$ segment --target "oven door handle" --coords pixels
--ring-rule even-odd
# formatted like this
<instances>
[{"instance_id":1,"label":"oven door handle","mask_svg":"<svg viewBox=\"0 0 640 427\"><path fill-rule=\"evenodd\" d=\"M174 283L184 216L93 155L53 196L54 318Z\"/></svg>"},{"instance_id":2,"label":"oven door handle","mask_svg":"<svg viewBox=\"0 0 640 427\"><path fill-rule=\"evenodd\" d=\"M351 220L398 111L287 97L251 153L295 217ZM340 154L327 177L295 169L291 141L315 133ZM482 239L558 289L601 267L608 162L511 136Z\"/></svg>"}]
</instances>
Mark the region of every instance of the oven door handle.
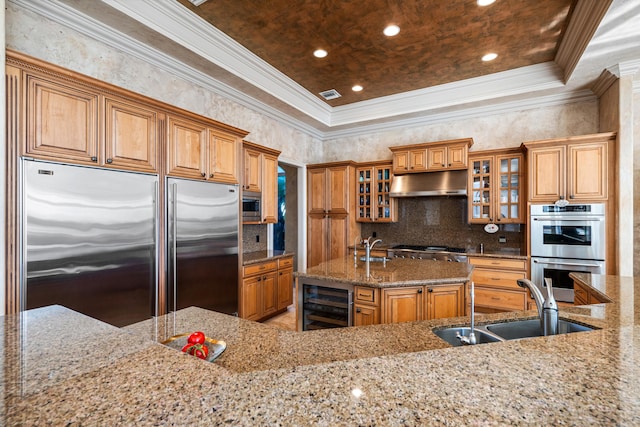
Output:
<instances>
[{"instance_id":1,"label":"oven door handle","mask_svg":"<svg viewBox=\"0 0 640 427\"><path fill-rule=\"evenodd\" d=\"M587 267L600 267L600 265L594 264L573 263L567 262L563 262L545 261L533 260L534 263L538 263L556 265L576 266Z\"/></svg>"},{"instance_id":2,"label":"oven door handle","mask_svg":"<svg viewBox=\"0 0 640 427\"><path fill-rule=\"evenodd\" d=\"M590 217L582 218L578 217L566 218L561 218L555 217L557 218L547 217L533 217L532 219L535 221L559 222L577 222L575 221L584 222L599 222L603 221L603 218L594 218Z\"/></svg>"}]
</instances>

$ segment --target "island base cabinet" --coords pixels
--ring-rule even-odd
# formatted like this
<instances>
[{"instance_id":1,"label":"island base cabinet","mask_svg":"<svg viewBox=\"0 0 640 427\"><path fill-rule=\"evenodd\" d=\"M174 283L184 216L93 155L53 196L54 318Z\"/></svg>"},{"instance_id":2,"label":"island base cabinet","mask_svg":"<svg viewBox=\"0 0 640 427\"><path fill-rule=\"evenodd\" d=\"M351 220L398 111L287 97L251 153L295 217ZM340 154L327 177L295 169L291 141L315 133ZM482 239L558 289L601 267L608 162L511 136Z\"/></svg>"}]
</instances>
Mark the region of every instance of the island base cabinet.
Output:
<instances>
[{"instance_id":1,"label":"island base cabinet","mask_svg":"<svg viewBox=\"0 0 640 427\"><path fill-rule=\"evenodd\" d=\"M427 292L426 319L435 319L457 317L465 315L465 297L463 284L456 284L448 286L427 287Z\"/></svg>"},{"instance_id":2,"label":"island base cabinet","mask_svg":"<svg viewBox=\"0 0 640 427\"><path fill-rule=\"evenodd\" d=\"M368 287L357 286L354 290L354 326L360 326L371 325L380 323L380 289L376 289Z\"/></svg>"},{"instance_id":3,"label":"island base cabinet","mask_svg":"<svg viewBox=\"0 0 640 427\"><path fill-rule=\"evenodd\" d=\"M438 285L382 289L382 316L381 323L394 323L454 317L460 317L465 315L465 284Z\"/></svg>"}]
</instances>

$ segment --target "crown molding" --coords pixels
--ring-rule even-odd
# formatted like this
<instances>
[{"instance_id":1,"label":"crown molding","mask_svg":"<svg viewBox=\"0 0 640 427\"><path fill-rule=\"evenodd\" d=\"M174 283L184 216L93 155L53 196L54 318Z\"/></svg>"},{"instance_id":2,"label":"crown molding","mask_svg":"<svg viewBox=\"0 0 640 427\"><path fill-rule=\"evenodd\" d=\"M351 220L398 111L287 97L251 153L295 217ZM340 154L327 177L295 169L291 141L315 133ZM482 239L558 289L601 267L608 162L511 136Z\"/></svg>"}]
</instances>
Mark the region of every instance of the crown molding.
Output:
<instances>
[{"instance_id":1,"label":"crown molding","mask_svg":"<svg viewBox=\"0 0 640 427\"><path fill-rule=\"evenodd\" d=\"M422 112L443 108L534 92L549 89L563 88L558 67L553 61L521 68L422 89L360 102L343 106L335 107L332 115L331 126L338 126L396 116Z\"/></svg>"},{"instance_id":2,"label":"crown molding","mask_svg":"<svg viewBox=\"0 0 640 427\"><path fill-rule=\"evenodd\" d=\"M564 82L568 82L584 52L609 8L613 0L582 0L577 2L564 35L562 39L555 58L555 62L564 70Z\"/></svg>"},{"instance_id":3,"label":"crown molding","mask_svg":"<svg viewBox=\"0 0 640 427\"><path fill-rule=\"evenodd\" d=\"M576 91L567 91L546 95L508 101L497 101L489 105L475 106L457 110L430 114L406 119L400 119L389 122L365 125L359 127L325 132L323 140L328 140L391 131L400 128L410 128L457 120L462 120L513 112L581 102L593 101L597 98L592 91L588 89Z\"/></svg>"},{"instance_id":4,"label":"crown molding","mask_svg":"<svg viewBox=\"0 0 640 427\"><path fill-rule=\"evenodd\" d=\"M608 70L603 70L602 72L596 80L591 87L591 89L599 98L619 79L616 75L612 73Z\"/></svg>"},{"instance_id":5,"label":"crown molding","mask_svg":"<svg viewBox=\"0 0 640 427\"><path fill-rule=\"evenodd\" d=\"M634 75L640 70L640 59L635 59L637 60L624 61L607 68L606 70L613 74L618 78L625 76Z\"/></svg>"}]
</instances>

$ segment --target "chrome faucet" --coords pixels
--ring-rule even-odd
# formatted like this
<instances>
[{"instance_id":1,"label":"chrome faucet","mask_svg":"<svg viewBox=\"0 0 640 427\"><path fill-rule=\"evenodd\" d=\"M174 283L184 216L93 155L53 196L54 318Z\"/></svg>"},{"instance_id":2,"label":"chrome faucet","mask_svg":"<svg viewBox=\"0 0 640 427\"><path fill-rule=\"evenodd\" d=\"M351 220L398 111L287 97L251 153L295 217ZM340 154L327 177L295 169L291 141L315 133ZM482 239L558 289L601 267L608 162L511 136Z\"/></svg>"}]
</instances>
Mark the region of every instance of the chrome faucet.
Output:
<instances>
[{"instance_id":1,"label":"chrome faucet","mask_svg":"<svg viewBox=\"0 0 640 427\"><path fill-rule=\"evenodd\" d=\"M371 236L363 241L365 245L365 257L366 273L366 277L370 277L370 252L374 245L383 241L380 239L374 240L371 244L370 241L372 238Z\"/></svg>"},{"instance_id":2,"label":"chrome faucet","mask_svg":"<svg viewBox=\"0 0 640 427\"><path fill-rule=\"evenodd\" d=\"M557 304L553 295L552 282L548 277L544 279L547 290L547 298L545 299L541 291L534 283L527 279L518 279L517 281L518 285L529 290L535 300L544 336L557 334L558 324L558 309Z\"/></svg>"},{"instance_id":3,"label":"chrome faucet","mask_svg":"<svg viewBox=\"0 0 640 427\"><path fill-rule=\"evenodd\" d=\"M470 305L471 309L470 318L470 331L468 336L463 336L460 332L456 332L456 336L460 341L464 345L473 345L477 344L477 341L475 333L474 318L475 301L474 290L474 283L475 282L471 281L470 290Z\"/></svg>"},{"instance_id":4,"label":"chrome faucet","mask_svg":"<svg viewBox=\"0 0 640 427\"><path fill-rule=\"evenodd\" d=\"M357 246L363 242L361 236L357 236L354 243L354 264L357 264L358 259L357 254Z\"/></svg>"}]
</instances>

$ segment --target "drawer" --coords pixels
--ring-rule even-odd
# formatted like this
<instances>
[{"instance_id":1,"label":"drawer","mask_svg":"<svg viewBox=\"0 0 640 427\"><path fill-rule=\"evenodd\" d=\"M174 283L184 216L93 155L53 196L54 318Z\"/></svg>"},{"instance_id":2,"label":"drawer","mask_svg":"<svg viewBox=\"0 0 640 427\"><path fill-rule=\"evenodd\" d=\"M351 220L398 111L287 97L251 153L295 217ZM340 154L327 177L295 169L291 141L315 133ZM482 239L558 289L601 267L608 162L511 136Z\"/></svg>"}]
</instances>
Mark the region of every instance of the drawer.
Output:
<instances>
[{"instance_id":1,"label":"drawer","mask_svg":"<svg viewBox=\"0 0 640 427\"><path fill-rule=\"evenodd\" d=\"M494 268L507 269L514 269L526 271L526 260L514 259L497 258L485 257L469 257L468 262L473 265L477 266Z\"/></svg>"},{"instance_id":2,"label":"drawer","mask_svg":"<svg viewBox=\"0 0 640 427\"><path fill-rule=\"evenodd\" d=\"M286 258L282 258L278 259L278 269L292 267L293 265L293 257L288 257Z\"/></svg>"},{"instance_id":3,"label":"drawer","mask_svg":"<svg viewBox=\"0 0 640 427\"><path fill-rule=\"evenodd\" d=\"M243 276L245 277L276 270L277 263L275 260L273 261L266 262L244 266L243 272Z\"/></svg>"},{"instance_id":4,"label":"drawer","mask_svg":"<svg viewBox=\"0 0 640 427\"><path fill-rule=\"evenodd\" d=\"M501 309L516 310L526 310L526 293L522 292L505 290L501 290L479 287L475 287L475 306L481 306Z\"/></svg>"},{"instance_id":5,"label":"drawer","mask_svg":"<svg viewBox=\"0 0 640 427\"><path fill-rule=\"evenodd\" d=\"M379 290L377 289L366 287L356 287L354 291L355 299L356 302L361 302L373 304L379 304Z\"/></svg>"},{"instance_id":6,"label":"drawer","mask_svg":"<svg viewBox=\"0 0 640 427\"><path fill-rule=\"evenodd\" d=\"M525 272L516 272L482 269L476 268L472 274L472 279L476 285L485 285L508 289L519 290L523 289L515 282L519 279L526 278Z\"/></svg>"}]
</instances>

